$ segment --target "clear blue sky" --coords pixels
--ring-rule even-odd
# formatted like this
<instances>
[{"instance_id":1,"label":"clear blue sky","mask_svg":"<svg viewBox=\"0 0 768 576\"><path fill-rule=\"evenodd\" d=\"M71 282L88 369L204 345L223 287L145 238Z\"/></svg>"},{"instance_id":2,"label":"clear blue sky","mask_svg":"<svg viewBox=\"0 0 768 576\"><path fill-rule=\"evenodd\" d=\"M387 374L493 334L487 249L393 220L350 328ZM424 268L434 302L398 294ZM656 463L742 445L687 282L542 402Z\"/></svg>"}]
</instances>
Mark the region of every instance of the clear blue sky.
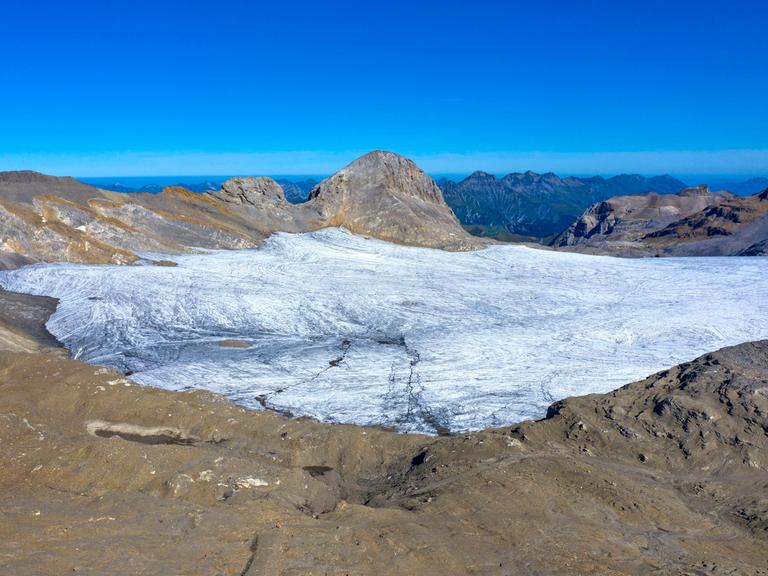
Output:
<instances>
[{"instance_id":1,"label":"clear blue sky","mask_svg":"<svg viewBox=\"0 0 768 576\"><path fill-rule=\"evenodd\" d=\"M30 168L84 176L145 174L328 173L363 151L384 148L408 154L434 172L460 172L476 168L499 172L526 168L574 173L633 171L644 173L768 173L768 1L570 1L310 2L36 1L0 2L0 169Z\"/></svg>"}]
</instances>

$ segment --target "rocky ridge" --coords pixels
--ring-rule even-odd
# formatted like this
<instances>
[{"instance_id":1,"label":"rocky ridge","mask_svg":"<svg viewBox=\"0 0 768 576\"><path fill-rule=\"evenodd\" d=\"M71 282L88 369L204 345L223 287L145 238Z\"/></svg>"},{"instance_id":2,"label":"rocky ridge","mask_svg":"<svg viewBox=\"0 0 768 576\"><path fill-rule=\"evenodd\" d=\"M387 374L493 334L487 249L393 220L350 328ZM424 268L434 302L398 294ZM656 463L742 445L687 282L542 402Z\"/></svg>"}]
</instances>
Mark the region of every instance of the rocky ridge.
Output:
<instances>
[{"instance_id":1,"label":"rocky ridge","mask_svg":"<svg viewBox=\"0 0 768 576\"><path fill-rule=\"evenodd\" d=\"M299 204L288 203L281 185L269 178L234 178L224 183L218 192L194 193L181 187L168 187L158 194L139 193L125 194L98 189L69 178L59 178L31 172L0 173L0 265L7 268L34 261L66 261L100 263L128 263L137 261L142 253L188 252L201 248L246 248L255 246L274 231L301 232L332 226L343 226L357 233L402 243L457 250L471 249L483 243L464 232L433 181L411 161L392 153L377 151L366 155L314 188L309 201Z\"/></svg>"},{"instance_id":2,"label":"rocky ridge","mask_svg":"<svg viewBox=\"0 0 768 576\"><path fill-rule=\"evenodd\" d=\"M578 220L552 242L554 247L582 252L626 256L681 256L759 254L761 244L768 238L768 190L745 198L726 192L712 192L705 186L688 188L675 195L618 196L596 204L586 210Z\"/></svg>"},{"instance_id":3,"label":"rocky ridge","mask_svg":"<svg viewBox=\"0 0 768 576\"><path fill-rule=\"evenodd\" d=\"M297 180L280 178L275 180L283 189L287 200L292 203L300 203L306 201L310 190L318 183L311 179ZM166 186L152 183L143 185L138 187L125 185L119 182L95 183L86 179L86 183L105 190L124 193L161 193ZM214 181L206 180L198 182L178 183L174 186L185 188L193 192L215 192L220 189L224 180Z\"/></svg>"}]
</instances>

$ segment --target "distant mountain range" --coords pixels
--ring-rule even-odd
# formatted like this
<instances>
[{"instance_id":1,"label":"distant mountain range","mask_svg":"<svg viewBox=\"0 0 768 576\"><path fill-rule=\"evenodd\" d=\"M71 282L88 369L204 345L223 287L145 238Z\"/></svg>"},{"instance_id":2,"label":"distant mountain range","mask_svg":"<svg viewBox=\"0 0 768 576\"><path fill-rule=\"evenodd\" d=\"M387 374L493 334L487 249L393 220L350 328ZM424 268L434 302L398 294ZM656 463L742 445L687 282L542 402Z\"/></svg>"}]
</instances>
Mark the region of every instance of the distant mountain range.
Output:
<instances>
[{"instance_id":1,"label":"distant mountain range","mask_svg":"<svg viewBox=\"0 0 768 576\"><path fill-rule=\"evenodd\" d=\"M150 194L160 193L167 186L159 184L146 184L141 186L135 187L125 185L119 182L101 184L95 185L101 189L124 193L152 193ZM186 188L194 192L201 192L214 191L220 188L221 183L212 181L202 181L197 183L178 183L173 186Z\"/></svg>"},{"instance_id":2,"label":"distant mountain range","mask_svg":"<svg viewBox=\"0 0 768 576\"><path fill-rule=\"evenodd\" d=\"M654 192L662 195L675 194L687 187L686 183L669 175L649 177L634 174L624 174L611 177L560 177L553 173L538 174L534 172L511 173L501 177L478 171L459 181L443 177L437 181L445 200L466 230L477 236L485 236L507 241L524 240L548 242L571 226L590 206L617 196L634 196ZM305 202L318 181L312 178L297 180L280 178L276 179L284 191L286 200L293 205ZM758 177L743 181L723 184L717 186L741 196L754 194L768 187L768 178ZM166 187L162 184L150 183L135 187L127 186L119 182L110 183L99 182L94 184L102 189L130 193L136 192L159 193ZM223 181L209 179L194 183L185 183L177 185L192 191L201 193L218 191Z\"/></svg>"},{"instance_id":3,"label":"distant mountain range","mask_svg":"<svg viewBox=\"0 0 768 576\"><path fill-rule=\"evenodd\" d=\"M319 182L313 179L308 178L303 180L295 181L284 179L275 179L283 188L286 200L292 204L296 204L304 202L307 200L310 192Z\"/></svg>"},{"instance_id":4,"label":"distant mountain range","mask_svg":"<svg viewBox=\"0 0 768 576\"><path fill-rule=\"evenodd\" d=\"M458 183L444 178L438 182L446 201L466 228L473 234L511 240L526 237L542 238L556 234L567 228L590 205L616 195L647 193L653 191L662 194L673 194L686 187L686 183L667 175L647 178L639 175L620 175L605 179L599 176L588 178L567 177L563 179L552 173L538 174L530 171L523 173L512 173L500 178L487 173L477 171Z\"/></svg>"},{"instance_id":5,"label":"distant mountain range","mask_svg":"<svg viewBox=\"0 0 768 576\"><path fill-rule=\"evenodd\" d=\"M278 179L276 180L282 187L288 202L295 204L306 201L311 190L319 181L310 178L295 181L286 179ZM109 183L99 183L92 184L100 188L106 190L124 193L149 193L154 194L162 192L166 185L158 184L151 183L136 187L127 186L119 182ZM219 190L224 181L218 181L207 180L203 181L190 183L177 183L173 187L182 187L194 192L202 193L205 192L214 192Z\"/></svg>"},{"instance_id":6,"label":"distant mountain range","mask_svg":"<svg viewBox=\"0 0 768 576\"><path fill-rule=\"evenodd\" d=\"M744 196L753 195L768 188L768 177L757 177L742 181L729 182L719 187L740 196Z\"/></svg>"}]
</instances>

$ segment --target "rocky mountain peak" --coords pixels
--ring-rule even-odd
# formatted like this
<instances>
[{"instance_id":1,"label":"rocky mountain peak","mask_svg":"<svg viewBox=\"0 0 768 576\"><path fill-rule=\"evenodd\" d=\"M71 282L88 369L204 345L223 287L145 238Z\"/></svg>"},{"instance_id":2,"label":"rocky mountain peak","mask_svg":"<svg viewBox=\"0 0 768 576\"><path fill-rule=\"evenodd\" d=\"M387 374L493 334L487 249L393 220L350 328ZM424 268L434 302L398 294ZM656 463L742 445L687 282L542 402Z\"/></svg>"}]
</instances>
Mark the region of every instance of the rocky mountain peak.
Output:
<instances>
[{"instance_id":1,"label":"rocky mountain peak","mask_svg":"<svg viewBox=\"0 0 768 576\"><path fill-rule=\"evenodd\" d=\"M471 173L464 181L494 181L498 179L492 174L482 171L477 170Z\"/></svg>"},{"instance_id":2,"label":"rocky mountain peak","mask_svg":"<svg viewBox=\"0 0 768 576\"><path fill-rule=\"evenodd\" d=\"M373 150L359 157L346 166L342 171L347 170L353 171L356 170L366 170L389 169L395 171L401 169L405 166L415 166L415 163L401 155L390 151L382 150Z\"/></svg>"},{"instance_id":3,"label":"rocky mountain peak","mask_svg":"<svg viewBox=\"0 0 768 576\"><path fill-rule=\"evenodd\" d=\"M406 198L411 198L444 205L442 194L434 180L421 170L413 161L395 153L377 150L367 153L315 187L310 194L310 200L324 196L334 196L342 192L350 198L364 196L364 192L376 189L381 193L392 194Z\"/></svg>"},{"instance_id":4,"label":"rocky mountain peak","mask_svg":"<svg viewBox=\"0 0 768 576\"><path fill-rule=\"evenodd\" d=\"M684 197L705 196L709 195L711 193L708 185L699 185L697 186L687 187L679 192L678 196Z\"/></svg>"},{"instance_id":5,"label":"rocky mountain peak","mask_svg":"<svg viewBox=\"0 0 768 576\"><path fill-rule=\"evenodd\" d=\"M50 176L31 171L0 172L0 226L4 242L0 254L0 270L35 261L65 261L99 263L125 263L137 261L141 252L182 252L199 248L251 248L274 232L301 233L328 227L343 227L351 232L403 244L458 250L473 249L485 243L466 233L445 201L436 183L410 160L390 152L374 151L358 159L314 188L311 199L303 201L307 183L286 183L298 189L299 203L289 203L282 185L269 177L241 177L228 179L219 190L191 190L182 186L166 187L158 193L124 194L97 188L73 179Z\"/></svg>"},{"instance_id":6,"label":"rocky mountain peak","mask_svg":"<svg viewBox=\"0 0 768 576\"><path fill-rule=\"evenodd\" d=\"M275 180L265 177L241 177L229 179L223 183L220 191L216 194L218 198L226 202L240 205L261 206L265 204L281 205L287 203L283 188Z\"/></svg>"},{"instance_id":7,"label":"rocky mountain peak","mask_svg":"<svg viewBox=\"0 0 768 576\"><path fill-rule=\"evenodd\" d=\"M47 175L36 171L28 170L22 170L18 171L12 171L0 172L0 183L27 184L48 184L59 183L76 184L85 186L71 177L62 177Z\"/></svg>"},{"instance_id":8,"label":"rocky mountain peak","mask_svg":"<svg viewBox=\"0 0 768 576\"><path fill-rule=\"evenodd\" d=\"M351 231L401 243L462 249L477 246L479 242L467 234L443 198L443 194L433 179L409 159L395 153L384 151L373 151L359 158L329 178L314 187L305 206L321 226L343 226Z\"/></svg>"}]
</instances>

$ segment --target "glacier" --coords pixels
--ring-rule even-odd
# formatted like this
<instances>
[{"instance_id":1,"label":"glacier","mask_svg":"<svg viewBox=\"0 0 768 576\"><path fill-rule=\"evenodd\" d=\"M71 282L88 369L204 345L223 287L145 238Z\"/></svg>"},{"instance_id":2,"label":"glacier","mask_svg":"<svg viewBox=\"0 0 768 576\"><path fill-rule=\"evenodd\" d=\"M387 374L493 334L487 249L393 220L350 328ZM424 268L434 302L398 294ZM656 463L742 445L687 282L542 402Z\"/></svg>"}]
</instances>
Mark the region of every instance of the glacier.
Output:
<instances>
[{"instance_id":1,"label":"glacier","mask_svg":"<svg viewBox=\"0 0 768 576\"><path fill-rule=\"evenodd\" d=\"M59 298L60 304L47 328L81 360L122 370L138 383L174 390L209 389L251 409L267 408L331 422L391 427L404 432L444 433L494 427L543 416L551 402L569 396L605 392L720 347L768 337L768 257L622 259L557 252L514 245L493 245L475 252L455 253L398 245L354 235L338 228L303 234L276 233L257 249L161 257L177 262L177 267L41 264L0 273L0 285L9 290ZM221 346L226 338L248 342L247 349Z\"/></svg>"}]
</instances>

